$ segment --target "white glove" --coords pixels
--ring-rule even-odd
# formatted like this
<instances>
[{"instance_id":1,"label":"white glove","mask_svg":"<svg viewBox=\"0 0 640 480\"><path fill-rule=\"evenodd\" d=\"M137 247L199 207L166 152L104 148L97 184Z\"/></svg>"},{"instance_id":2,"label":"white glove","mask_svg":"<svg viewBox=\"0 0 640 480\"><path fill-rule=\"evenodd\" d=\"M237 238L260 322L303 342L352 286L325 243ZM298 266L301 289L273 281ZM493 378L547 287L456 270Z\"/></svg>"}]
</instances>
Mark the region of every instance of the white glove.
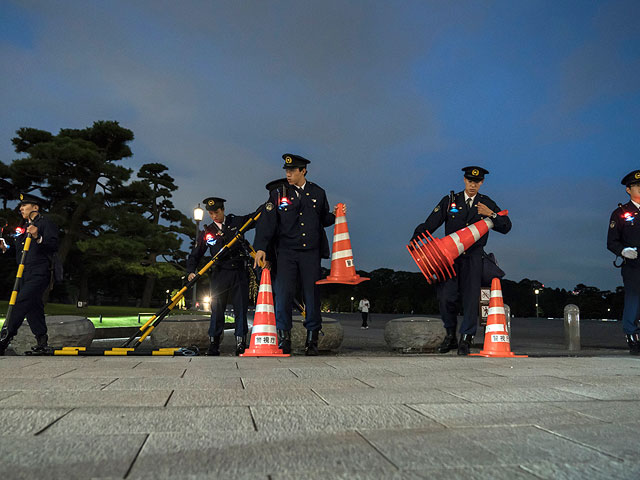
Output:
<instances>
[{"instance_id":1,"label":"white glove","mask_svg":"<svg viewBox=\"0 0 640 480\"><path fill-rule=\"evenodd\" d=\"M637 248L627 247L622 250L621 255L623 257L629 259L637 259L638 255Z\"/></svg>"}]
</instances>

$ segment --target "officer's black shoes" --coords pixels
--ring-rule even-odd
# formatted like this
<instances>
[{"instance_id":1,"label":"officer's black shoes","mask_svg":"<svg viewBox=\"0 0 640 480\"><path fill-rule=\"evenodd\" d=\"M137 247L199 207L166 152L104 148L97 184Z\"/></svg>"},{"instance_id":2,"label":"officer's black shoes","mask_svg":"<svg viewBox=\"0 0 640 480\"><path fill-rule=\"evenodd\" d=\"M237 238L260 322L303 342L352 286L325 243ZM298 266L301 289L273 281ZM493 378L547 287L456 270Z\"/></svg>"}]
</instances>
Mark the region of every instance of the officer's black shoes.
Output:
<instances>
[{"instance_id":1,"label":"officer's black shoes","mask_svg":"<svg viewBox=\"0 0 640 480\"><path fill-rule=\"evenodd\" d=\"M464 334L463 336L462 334L459 344L457 353L458 355L462 355L464 356L469 355L470 351L471 343L472 345L473 336L468 334Z\"/></svg>"},{"instance_id":2,"label":"officer's black shoes","mask_svg":"<svg viewBox=\"0 0 640 480\"><path fill-rule=\"evenodd\" d=\"M438 350L439 353L446 353L450 351L458 348L458 342L456 337L455 328L447 328L446 330L447 332L443 342L439 345Z\"/></svg>"},{"instance_id":3,"label":"officer's black shoes","mask_svg":"<svg viewBox=\"0 0 640 480\"><path fill-rule=\"evenodd\" d=\"M8 331L6 328L2 328L0 332L0 356L4 356L6 349L10 343L12 338L8 336Z\"/></svg>"},{"instance_id":4,"label":"officer's black shoes","mask_svg":"<svg viewBox=\"0 0 640 480\"><path fill-rule=\"evenodd\" d=\"M219 356L220 354L219 348L221 339L220 336L213 336L215 337L210 337L210 344L207 350L206 355L209 356Z\"/></svg>"},{"instance_id":5,"label":"officer's black shoes","mask_svg":"<svg viewBox=\"0 0 640 480\"><path fill-rule=\"evenodd\" d=\"M627 334L626 337L627 343L629 347L630 354L633 355L640 355L640 335L638 334Z\"/></svg>"},{"instance_id":6,"label":"officer's black shoes","mask_svg":"<svg viewBox=\"0 0 640 480\"><path fill-rule=\"evenodd\" d=\"M246 349L247 345L246 344L246 335L244 336L236 336L236 346L235 355L238 356L244 353Z\"/></svg>"},{"instance_id":7,"label":"officer's black shoes","mask_svg":"<svg viewBox=\"0 0 640 480\"><path fill-rule=\"evenodd\" d=\"M277 330L278 342L278 348L281 349L283 354L291 354L291 330Z\"/></svg>"},{"instance_id":8,"label":"officer's black shoes","mask_svg":"<svg viewBox=\"0 0 640 480\"><path fill-rule=\"evenodd\" d=\"M319 356L318 344L319 330L313 331L307 331L307 335L305 345L305 356Z\"/></svg>"},{"instance_id":9,"label":"officer's black shoes","mask_svg":"<svg viewBox=\"0 0 640 480\"><path fill-rule=\"evenodd\" d=\"M26 352L30 355L52 355L53 349L48 346L48 335L44 335L36 336L37 345L32 347L30 352Z\"/></svg>"}]
</instances>

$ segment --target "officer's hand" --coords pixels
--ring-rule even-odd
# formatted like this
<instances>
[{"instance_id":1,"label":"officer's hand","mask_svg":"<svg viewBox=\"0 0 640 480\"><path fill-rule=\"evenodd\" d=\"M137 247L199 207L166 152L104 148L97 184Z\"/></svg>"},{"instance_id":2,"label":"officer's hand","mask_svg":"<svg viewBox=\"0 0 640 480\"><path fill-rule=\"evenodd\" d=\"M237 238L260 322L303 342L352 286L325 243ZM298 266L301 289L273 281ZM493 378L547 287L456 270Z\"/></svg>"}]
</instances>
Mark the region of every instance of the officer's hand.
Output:
<instances>
[{"instance_id":1,"label":"officer's hand","mask_svg":"<svg viewBox=\"0 0 640 480\"><path fill-rule=\"evenodd\" d=\"M26 230L34 239L37 238L38 238L38 228L34 225L29 225Z\"/></svg>"},{"instance_id":2,"label":"officer's hand","mask_svg":"<svg viewBox=\"0 0 640 480\"><path fill-rule=\"evenodd\" d=\"M342 214L345 215L346 215L347 209L346 204L343 204ZM338 205L336 205L333 210L333 213L336 217L338 213Z\"/></svg>"},{"instance_id":3,"label":"officer's hand","mask_svg":"<svg viewBox=\"0 0 640 480\"><path fill-rule=\"evenodd\" d=\"M485 205L483 203L479 202L477 205L477 209L479 214L485 216L491 216L494 212Z\"/></svg>"},{"instance_id":4,"label":"officer's hand","mask_svg":"<svg viewBox=\"0 0 640 480\"><path fill-rule=\"evenodd\" d=\"M266 252L261 250L258 250L255 255L254 262L254 268L259 267L257 266L263 267L266 261Z\"/></svg>"},{"instance_id":5,"label":"officer's hand","mask_svg":"<svg viewBox=\"0 0 640 480\"><path fill-rule=\"evenodd\" d=\"M623 249L621 253L622 257L629 259L637 259L638 255L637 248L627 247Z\"/></svg>"},{"instance_id":6,"label":"officer's hand","mask_svg":"<svg viewBox=\"0 0 640 480\"><path fill-rule=\"evenodd\" d=\"M193 280L194 277L195 279L195 273L190 273L187 278L189 282Z\"/></svg>"}]
</instances>

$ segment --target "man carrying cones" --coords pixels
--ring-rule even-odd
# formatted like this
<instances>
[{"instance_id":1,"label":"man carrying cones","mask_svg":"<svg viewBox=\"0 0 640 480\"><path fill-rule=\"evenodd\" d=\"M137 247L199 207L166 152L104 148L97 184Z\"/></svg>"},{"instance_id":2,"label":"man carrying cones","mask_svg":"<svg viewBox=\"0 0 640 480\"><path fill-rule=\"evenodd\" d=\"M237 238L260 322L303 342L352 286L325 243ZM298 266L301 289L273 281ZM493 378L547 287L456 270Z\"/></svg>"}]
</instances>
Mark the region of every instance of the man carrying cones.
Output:
<instances>
[{"instance_id":1,"label":"man carrying cones","mask_svg":"<svg viewBox=\"0 0 640 480\"><path fill-rule=\"evenodd\" d=\"M287 154L283 156L287 182L291 188L286 188L284 197L278 188L272 190L263 214L257 224L254 244L257 251L253 267L262 264L266 257L266 251L273 238L276 242L277 260L277 273L275 285L276 321L279 348L286 354L291 352L292 309L298 275L302 286L304 301L306 308L306 321L307 335L305 346L306 355L318 355L318 338L322 323L318 288L315 282L320 279L320 266L321 258L328 258L330 252L327 238L324 228L334 224L336 210L330 211L325 192L320 186L306 180L307 166L310 161L298 155Z\"/></svg>"},{"instance_id":2,"label":"man carrying cones","mask_svg":"<svg viewBox=\"0 0 640 480\"><path fill-rule=\"evenodd\" d=\"M441 353L445 353L457 347L459 355L469 355L472 341L477 329L478 306L481 287L483 247L487 244L488 234L482 237L454 261L455 276L437 285L440 312L446 331L445 339L437 350ZM496 215L501 210L492 199L477 192L483 183L485 175L489 173L486 169L476 166L463 167L465 190L443 197L425 221L416 227L413 238L415 238L426 230L432 233L444 223L445 227L445 234L449 235L478 221L485 217L491 217L494 224L493 229L505 235L512 227L509 217ZM457 305L458 297L462 297L464 316L460 331L460 343L456 339L457 317L458 310Z\"/></svg>"},{"instance_id":3,"label":"man carrying cones","mask_svg":"<svg viewBox=\"0 0 640 480\"><path fill-rule=\"evenodd\" d=\"M48 343L47 326L45 320L43 296L50 284L53 258L58 248L58 227L51 221L40 214L46 203L44 200L34 195L25 193L20 195L19 211L25 222L25 227L18 227L14 240L17 260L20 264L28 234L32 239L24 263L24 270L19 285L15 304L0 333L0 355L4 355L6 349L26 317L30 328L36 339L37 345L32 348L32 353L41 355L50 353ZM3 243L2 249L5 253L7 248Z\"/></svg>"},{"instance_id":4,"label":"man carrying cones","mask_svg":"<svg viewBox=\"0 0 640 480\"><path fill-rule=\"evenodd\" d=\"M631 355L640 355L640 261L638 257L638 247L640 247L640 197L640 170L634 170L625 176L620 183L626 187L626 191L630 198L629 202L618 207L611 215L607 239L607 248L616 255L623 258L621 269L624 287L624 305L622 321L624 331Z\"/></svg>"}]
</instances>

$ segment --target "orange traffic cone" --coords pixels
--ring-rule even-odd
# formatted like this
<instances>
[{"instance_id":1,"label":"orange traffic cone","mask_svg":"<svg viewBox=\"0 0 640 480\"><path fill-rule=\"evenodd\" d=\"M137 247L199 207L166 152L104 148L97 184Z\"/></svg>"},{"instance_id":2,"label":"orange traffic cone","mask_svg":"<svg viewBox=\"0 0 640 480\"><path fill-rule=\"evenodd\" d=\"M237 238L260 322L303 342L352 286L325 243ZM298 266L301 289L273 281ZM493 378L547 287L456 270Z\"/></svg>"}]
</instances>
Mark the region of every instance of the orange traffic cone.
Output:
<instances>
[{"instance_id":1,"label":"orange traffic cone","mask_svg":"<svg viewBox=\"0 0 640 480\"><path fill-rule=\"evenodd\" d=\"M487 217L469 226L455 232L441 239L435 238L427 231L420 237L411 241L407 248L412 257L429 283L435 283L439 281L444 281L455 276L455 271L453 267L454 260L481 238L494 226L492 219ZM497 214L501 216L507 215L509 211L505 210Z\"/></svg>"},{"instance_id":2,"label":"orange traffic cone","mask_svg":"<svg viewBox=\"0 0 640 480\"><path fill-rule=\"evenodd\" d=\"M282 350L277 347L277 334L271 281L270 270L264 268L262 272L250 342L249 346L241 356L273 356L277 357L290 356L289 354L283 354Z\"/></svg>"},{"instance_id":3,"label":"orange traffic cone","mask_svg":"<svg viewBox=\"0 0 640 480\"><path fill-rule=\"evenodd\" d=\"M509 335L507 331L505 314L500 281L497 277L492 280L490 302L487 323L485 331L484 348L477 354L470 354L473 356L496 357L529 357L526 355L516 355L511 352Z\"/></svg>"},{"instance_id":4,"label":"orange traffic cone","mask_svg":"<svg viewBox=\"0 0 640 480\"><path fill-rule=\"evenodd\" d=\"M355 285L370 279L365 277L360 277L356 272L354 264L352 251L345 213L345 206L342 202L337 204L337 213L334 228L331 269L329 276L325 279L315 282L318 284L337 283Z\"/></svg>"}]
</instances>

